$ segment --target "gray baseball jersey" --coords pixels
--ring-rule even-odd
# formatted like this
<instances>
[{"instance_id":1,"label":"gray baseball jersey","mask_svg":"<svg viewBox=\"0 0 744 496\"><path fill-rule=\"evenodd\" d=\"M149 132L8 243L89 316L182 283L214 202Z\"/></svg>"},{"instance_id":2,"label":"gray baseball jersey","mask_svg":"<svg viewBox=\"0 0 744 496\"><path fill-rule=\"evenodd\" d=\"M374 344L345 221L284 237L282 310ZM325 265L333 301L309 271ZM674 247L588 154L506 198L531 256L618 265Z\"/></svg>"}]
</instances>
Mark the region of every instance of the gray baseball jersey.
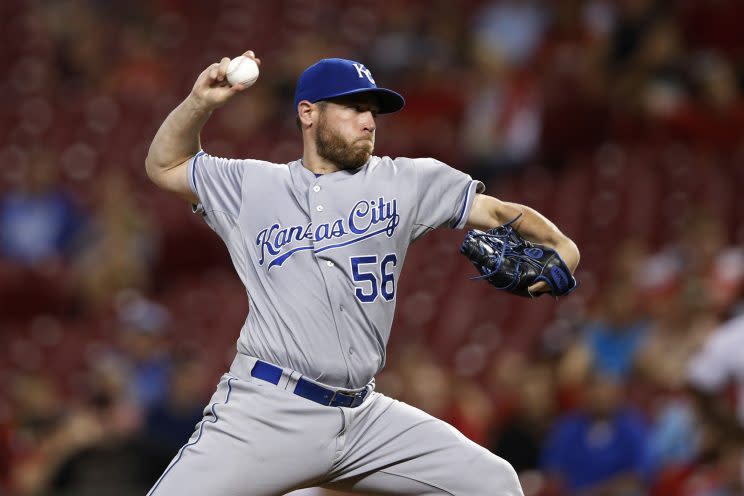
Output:
<instances>
[{"instance_id":1,"label":"gray baseball jersey","mask_svg":"<svg viewBox=\"0 0 744 496\"><path fill-rule=\"evenodd\" d=\"M316 176L299 161L277 164L256 160L223 159L199 152L189 164L190 185L200 202L194 209L225 242L234 265L248 293L250 309L238 341L238 352L290 368L327 385L348 388L364 387L385 364L385 353L394 313L398 280L409 244L432 229L440 227L463 228L476 192L483 191L483 184L435 159L373 157L360 169Z\"/></svg>"},{"instance_id":2,"label":"gray baseball jersey","mask_svg":"<svg viewBox=\"0 0 744 496\"><path fill-rule=\"evenodd\" d=\"M228 496L278 496L295 489L316 486L363 493L411 495L523 496L516 472L507 462L466 438L453 427L420 410L375 391L370 383L364 401L355 408L326 406L297 395L299 373L334 387L357 388L366 385L383 364L394 311L397 283L409 243L438 226L463 227L480 183L434 159L372 158L362 169L315 176L298 161L282 165L252 160L227 160L199 153L189 165L190 183L201 202L195 209L224 240L249 294L250 308L238 342L238 352L229 373L224 374L195 431L150 490L149 496L191 496L213 494ZM276 383L252 375L258 358L284 367Z\"/></svg>"}]
</instances>

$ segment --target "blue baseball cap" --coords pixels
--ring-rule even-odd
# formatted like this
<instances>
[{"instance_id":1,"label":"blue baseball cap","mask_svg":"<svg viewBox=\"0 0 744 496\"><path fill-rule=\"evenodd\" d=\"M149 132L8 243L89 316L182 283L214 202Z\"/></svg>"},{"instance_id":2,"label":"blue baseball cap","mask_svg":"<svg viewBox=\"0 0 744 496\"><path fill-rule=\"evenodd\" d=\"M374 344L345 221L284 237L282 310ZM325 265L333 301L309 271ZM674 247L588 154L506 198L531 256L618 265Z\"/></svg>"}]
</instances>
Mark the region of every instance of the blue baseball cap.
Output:
<instances>
[{"instance_id":1,"label":"blue baseball cap","mask_svg":"<svg viewBox=\"0 0 744 496\"><path fill-rule=\"evenodd\" d=\"M377 87L370 71L363 64L350 60L338 58L323 59L307 68L300 76L297 83L294 100L295 108L302 100L307 100L312 103L346 95L365 93L373 93L378 97L380 114L396 112L403 108L405 101L401 95L391 90Z\"/></svg>"}]
</instances>

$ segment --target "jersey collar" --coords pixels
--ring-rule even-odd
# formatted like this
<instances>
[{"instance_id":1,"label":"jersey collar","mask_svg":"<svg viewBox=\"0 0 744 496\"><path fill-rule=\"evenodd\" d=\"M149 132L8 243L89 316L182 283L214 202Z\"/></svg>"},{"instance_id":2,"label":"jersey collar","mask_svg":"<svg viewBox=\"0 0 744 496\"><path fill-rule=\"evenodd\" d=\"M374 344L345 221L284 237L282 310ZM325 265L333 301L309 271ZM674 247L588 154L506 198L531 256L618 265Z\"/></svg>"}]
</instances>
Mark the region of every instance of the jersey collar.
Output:
<instances>
[{"instance_id":1,"label":"jersey collar","mask_svg":"<svg viewBox=\"0 0 744 496\"><path fill-rule=\"evenodd\" d=\"M303 160L299 159L291 163L290 164L290 170L295 169L297 170L292 173L297 174L303 179L304 184L309 185L319 181L327 182L338 182L352 177L368 168L371 162L378 160L378 157L373 156L362 166L355 170L342 170L321 175L316 178L315 174L303 165Z\"/></svg>"}]
</instances>

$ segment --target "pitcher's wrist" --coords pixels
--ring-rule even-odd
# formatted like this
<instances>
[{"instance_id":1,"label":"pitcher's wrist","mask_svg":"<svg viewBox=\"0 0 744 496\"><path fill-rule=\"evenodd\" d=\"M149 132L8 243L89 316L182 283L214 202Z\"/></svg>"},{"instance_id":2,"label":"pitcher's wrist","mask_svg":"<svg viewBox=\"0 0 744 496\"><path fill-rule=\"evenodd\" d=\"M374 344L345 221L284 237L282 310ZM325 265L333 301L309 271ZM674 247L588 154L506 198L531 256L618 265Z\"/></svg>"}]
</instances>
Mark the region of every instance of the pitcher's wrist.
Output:
<instances>
[{"instance_id":1,"label":"pitcher's wrist","mask_svg":"<svg viewBox=\"0 0 744 496\"><path fill-rule=\"evenodd\" d=\"M204 99L198 95L192 92L188 96L185 100L184 105L191 111L200 116L208 116L217 107L214 105L209 103Z\"/></svg>"}]
</instances>

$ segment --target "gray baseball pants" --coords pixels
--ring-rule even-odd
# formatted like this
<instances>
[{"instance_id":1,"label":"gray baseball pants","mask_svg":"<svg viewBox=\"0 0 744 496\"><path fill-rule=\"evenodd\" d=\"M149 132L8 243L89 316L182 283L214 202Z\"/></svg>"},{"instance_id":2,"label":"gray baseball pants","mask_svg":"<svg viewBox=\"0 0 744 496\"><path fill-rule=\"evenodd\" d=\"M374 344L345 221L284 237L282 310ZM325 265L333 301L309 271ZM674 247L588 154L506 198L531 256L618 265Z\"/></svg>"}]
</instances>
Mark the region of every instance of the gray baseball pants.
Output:
<instances>
[{"instance_id":1,"label":"gray baseball pants","mask_svg":"<svg viewBox=\"0 0 744 496\"><path fill-rule=\"evenodd\" d=\"M233 364L230 373L223 375L202 419L189 441L181 448L147 496L280 496L298 488L318 486L367 494L406 495L523 496L516 473L508 463L467 438L450 425L420 410L376 392L369 394L362 405L356 408L324 406L291 393L291 382L277 385L250 376L246 369Z\"/></svg>"}]
</instances>

